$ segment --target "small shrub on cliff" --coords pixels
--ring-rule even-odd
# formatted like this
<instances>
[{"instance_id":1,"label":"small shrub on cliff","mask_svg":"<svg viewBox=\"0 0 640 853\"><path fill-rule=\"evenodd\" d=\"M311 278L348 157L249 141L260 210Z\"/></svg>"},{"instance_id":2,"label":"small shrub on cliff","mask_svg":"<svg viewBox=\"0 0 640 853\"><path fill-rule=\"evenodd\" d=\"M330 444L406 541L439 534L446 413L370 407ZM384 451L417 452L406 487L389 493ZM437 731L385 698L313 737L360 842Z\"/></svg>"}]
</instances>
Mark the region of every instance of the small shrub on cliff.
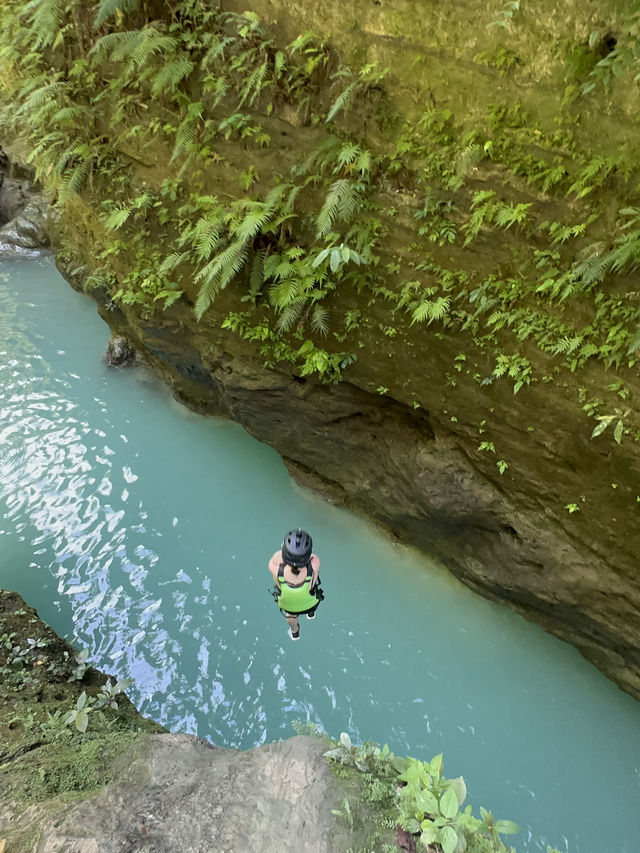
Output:
<instances>
[{"instance_id":1,"label":"small shrub on cliff","mask_svg":"<svg viewBox=\"0 0 640 853\"><path fill-rule=\"evenodd\" d=\"M354 747L348 734L342 733L339 740L325 754L328 758L345 766L354 767L367 777L370 784L373 780L383 797L393 796L397 809L398 824L405 830L418 837L425 850L432 850L431 845L438 844L445 853L463 853L466 849L472 853L514 853L501 840L500 835L517 833L520 828L511 820L495 820L492 813L480 807L481 818L475 818L469 805L462 809L467 793L463 778L447 779L442 775L443 759L441 754L426 762L411 758L397 758L386 744L382 749L375 743L367 742Z\"/></svg>"}]
</instances>

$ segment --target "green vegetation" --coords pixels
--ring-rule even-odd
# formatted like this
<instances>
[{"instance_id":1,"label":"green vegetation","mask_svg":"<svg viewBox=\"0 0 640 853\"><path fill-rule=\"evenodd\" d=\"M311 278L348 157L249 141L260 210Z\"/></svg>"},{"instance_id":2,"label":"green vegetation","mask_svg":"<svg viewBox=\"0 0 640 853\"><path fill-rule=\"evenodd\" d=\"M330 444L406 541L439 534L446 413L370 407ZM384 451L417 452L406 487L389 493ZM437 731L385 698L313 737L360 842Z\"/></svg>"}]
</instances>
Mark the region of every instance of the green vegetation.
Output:
<instances>
[{"instance_id":1,"label":"green vegetation","mask_svg":"<svg viewBox=\"0 0 640 853\"><path fill-rule=\"evenodd\" d=\"M337 776L355 783L353 800L346 798L333 813L352 827L364 818L357 808L358 803L366 803L370 808L376 825L369 827L368 850L389 837L389 831L398 826L413 835L421 850L440 849L445 853L515 853L515 848L506 845L500 836L518 834L519 828L513 821L494 818L491 812L480 806L480 818L473 817L471 806L463 806L468 793L463 777L448 779L443 775L443 755L439 754L429 761L394 755L386 744L382 748L373 741L355 745L347 733L341 733L339 740L330 739L314 724L295 721L293 727L297 733L323 738L329 748L325 754ZM547 846L547 853L559 853L553 848ZM396 849L395 844L387 849Z\"/></svg>"},{"instance_id":2,"label":"green vegetation","mask_svg":"<svg viewBox=\"0 0 640 853\"><path fill-rule=\"evenodd\" d=\"M87 653L75 654L74 650L39 620L31 608L25 608L16 593L0 592L0 783L4 796L23 806L57 797L79 800L117 777L116 760L125 750L130 751L142 731L163 731L162 727L141 718L122 693L129 682L114 683L100 675L86 663Z\"/></svg>"},{"instance_id":3,"label":"green vegetation","mask_svg":"<svg viewBox=\"0 0 640 853\"><path fill-rule=\"evenodd\" d=\"M384 374L370 388L411 405L420 397L424 371L446 340L466 356L436 377L453 400L467 390L525 395L538 384L553 384L595 423L585 425L585 436L615 445L640 440L638 408L611 387L630 388L640 360L640 301L633 277L640 264L640 193L637 145L617 115L632 123L626 94L638 81L640 3L620 11L612 0L607 27L581 12L582 40L564 30L552 38L554 22L519 2L489 4L471 60L479 89L476 104L465 104L431 64L427 35L421 32L402 69L363 45L346 61L336 48L308 30L289 40L263 25L255 12L224 11L217 3L108 0L99 3L7 0L0 25L0 125L57 205L57 251L68 268L82 271L86 286L106 289L108 305L142 319L192 310L209 338L232 333L255 345L267 366L290 365L297 375L337 383L349 367L363 377L382 354L402 364L396 383ZM537 74L564 95L551 108L527 87ZM506 449L495 463L499 478L516 468ZM529 33L550 45L543 61L533 53ZM408 95L403 80L415 80L416 95Z\"/></svg>"},{"instance_id":4,"label":"green vegetation","mask_svg":"<svg viewBox=\"0 0 640 853\"><path fill-rule=\"evenodd\" d=\"M376 816L376 828L372 830L371 844L382 838L387 830L397 824L415 837L420 849L433 850L435 845L445 853L515 853L515 848L506 846L500 835L513 835L520 830L511 820L496 820L490 811L480 807L480 819L473 816L471 806L464 806L467 792L463 778L448 779L442 775L443 757L439 754L429 761L397 757L388 748L369 742L354 746L348 734L342 733L339 741L329 740L330 747L325 754L337 768L338 775L350 777L355 773L361 786L360 799L372 807ZM346 799L340 809L336 809L334 813L353 827L354 815L351 803ZM295 726L298 733L302 732L301 726ZM546 853L555 853L549 847Z\"/></svg>"}]
</instances>

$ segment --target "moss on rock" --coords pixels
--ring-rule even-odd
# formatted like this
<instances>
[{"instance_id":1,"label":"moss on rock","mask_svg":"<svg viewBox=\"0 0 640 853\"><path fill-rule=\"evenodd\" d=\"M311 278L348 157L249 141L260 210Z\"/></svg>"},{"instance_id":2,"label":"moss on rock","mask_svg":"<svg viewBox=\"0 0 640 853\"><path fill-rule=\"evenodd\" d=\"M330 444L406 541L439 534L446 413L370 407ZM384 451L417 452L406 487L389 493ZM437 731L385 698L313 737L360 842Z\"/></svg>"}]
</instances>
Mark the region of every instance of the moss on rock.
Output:
<instances>
[{"instance_id":1,"label":"moss on rock","mask_svg":"<svg viewBox=\"0 0 640 853\"><path fill-rule=\"evenodd\" d=\"M0 590L0 788L3 792L0 813L3 825L8 828L20 812L38 803L48 803L46 809L52 809L53 798L60 804L79 801L118 778L123 765L130 761L142 733L165 731L163 727L142 717L123 693L117 696L117 709L91 710L87 732L82 733L66 720L82 693L94 698L109 678L91 667L78 662L78 652L39 619L35 610L27 605L17 593Z\"/></svg>"}]
</instances>

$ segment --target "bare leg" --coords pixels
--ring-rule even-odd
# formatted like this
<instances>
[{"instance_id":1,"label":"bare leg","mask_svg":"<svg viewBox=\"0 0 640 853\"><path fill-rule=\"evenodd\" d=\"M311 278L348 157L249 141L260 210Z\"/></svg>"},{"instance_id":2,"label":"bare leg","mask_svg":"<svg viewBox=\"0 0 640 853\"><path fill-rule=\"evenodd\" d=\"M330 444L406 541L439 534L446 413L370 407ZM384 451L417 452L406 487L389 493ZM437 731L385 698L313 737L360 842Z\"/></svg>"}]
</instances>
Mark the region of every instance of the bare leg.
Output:
<instances>
[{"instance_id":1,"label":"bare leg","mask_svg":"<svg viewBox=\"0 0 640 853\"><path fill-rule=\"evenodd\" d=\"M298 614L285 613L287 622L291 630L292 634L296 634L299 630Z\"/></svg>"}]
</instances>

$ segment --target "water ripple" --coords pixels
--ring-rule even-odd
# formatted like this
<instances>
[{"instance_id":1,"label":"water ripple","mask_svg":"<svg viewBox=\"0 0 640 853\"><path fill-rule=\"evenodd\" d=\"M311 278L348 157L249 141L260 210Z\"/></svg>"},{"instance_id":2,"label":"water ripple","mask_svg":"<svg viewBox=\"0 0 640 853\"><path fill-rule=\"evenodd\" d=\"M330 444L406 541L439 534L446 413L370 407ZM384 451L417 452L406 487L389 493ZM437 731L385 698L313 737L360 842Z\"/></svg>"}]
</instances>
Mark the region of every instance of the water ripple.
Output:
<instances>
[{"instance_id":1,"label":"water ripple","mask_svg":"<svg viewBox=\"0 0 640 853\"><path fill-rule=\"evenodd\" d=\"M47 271L46 287L26 278L10 288L0 279L0 552L4 558L2 583L11 583L92 655L97 665L119 677L133 676L132 697L140 709L173 730L192 731L222 746L244 748L291 735L291 720L310 721L335 734L346 729L354 739L388 740L392 749L429 757L444 750L450 776L466 771L486 802L525 827L525 850L539 850L542 836L527 829L532 824L548 827L552 814L572 828L567 850L589 853L608 846L629 853L640 832L638 816L640 733L636 706L604 681L573 652L512 615L476 598L428 565L374 537L363 524L292 489L280 459L230 425L202 421L172 405L144 375L107 373L100 356L107 334L90 307ZM314 622L303 622L301 643L290 644L285 623L266 592L266 549L292 519L318 532L329 599ZM599 739L598 773L615 784L593 786L593 736Z\"/></svg>"}]
</instances>

